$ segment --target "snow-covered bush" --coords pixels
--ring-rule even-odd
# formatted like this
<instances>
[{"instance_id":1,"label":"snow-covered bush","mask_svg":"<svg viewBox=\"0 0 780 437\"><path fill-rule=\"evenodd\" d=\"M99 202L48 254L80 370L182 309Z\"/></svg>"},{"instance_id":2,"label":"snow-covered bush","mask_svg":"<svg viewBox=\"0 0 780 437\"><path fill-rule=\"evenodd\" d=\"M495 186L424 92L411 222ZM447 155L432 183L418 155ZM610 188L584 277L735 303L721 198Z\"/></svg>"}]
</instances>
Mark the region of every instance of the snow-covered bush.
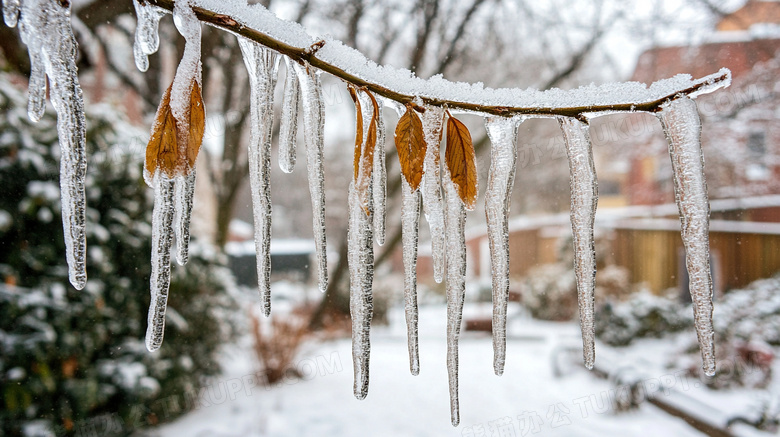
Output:
<instances>
[{"instance_id":1,"label":"snow-covered bush","mask_svg":"<svg viewBox=\"0 0 780 437\"><path fill-rule=\"evenodd\" d=\"M26 100L5 75L0 76L0 226L0 340L0 435L18 435L31 424L42 425L60 435L85 434L83 424L97 417L110 417L113 431L125 434L138 427L169 420L188 407L181 403L173 409L168 398L201 386L203 377L219 372L216 355L219 346L232 335L227 311L235 305L227 292L233 281L219 254L193 241L188 269L174 268L165 345L159 353L148 354L144 344L149 296L150 232L151 198L142 178L140 156L130 156L141 151L142 137L106 105L91 105L87 114L90 163L87 179L88 284L81 292L69 285L61 224L57 159L59 152L53 111L49 111L38 124L27 121Z\"/></svg>"},{"instance_id":2,"label":"snow-covered bush","mask_svg":"<svg viewBox=\"0 0 780 437\"><path fill-rule=\"evenodd\" d=\"M690 313L690 308L682 304L673 298L655 295L646 290L642 290L629 296L627 300L620 302L608 301L598 307L595 319L596 335L605 343L615 346L628 346L635 338L652 337L660 337L667 334L691 327L693 322Z\"/></svg>"},{"instance_id":3,"label":"snow-covered bush","mask_svg":"<svg viewBox=\"0 0 780 437\"><path fill-rule=\"evenodd\" d=\"M559 321L570 320L577 315L577 296L575 280L571 264L556 263L536 267L530 270L521 288L522 303L530 312L534 318L545 320L555 320Z\"/></svg>"}]
</instances>

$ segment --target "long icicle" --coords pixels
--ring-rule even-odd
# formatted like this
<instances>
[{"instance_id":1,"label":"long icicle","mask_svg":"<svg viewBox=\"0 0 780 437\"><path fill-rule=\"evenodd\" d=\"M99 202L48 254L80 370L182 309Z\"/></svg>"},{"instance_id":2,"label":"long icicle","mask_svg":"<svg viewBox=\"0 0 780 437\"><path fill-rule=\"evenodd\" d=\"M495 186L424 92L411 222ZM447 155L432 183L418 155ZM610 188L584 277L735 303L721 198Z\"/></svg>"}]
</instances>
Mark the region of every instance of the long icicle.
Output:
<instances>
[{"instance_id":1,"label":"long icicle","mask_svg":"<svg viewBox=\"0 0 780 437\"><path fill-rule=\"evenodd\" d=\"M559 123L562 130L570 169L571 209L570 213L573 236L575 277L577 286L580 318L583 344L583 357L586 368L593 369L595 357L594 291L595 287L596 267L594 232L595 215L598 199L598 188L590 138L587 123L570 117L559 117Z\"/></svg>"},{"instance_id":2,"label":"long icicle","mask_svg":"<svg viewBox=\"0 0 780 437\"><path fill-rule=\"evenodd\" d=\"M431 239L434 280L439 284L443 279L445 266L444 205L441 189L440 160L440 143L442 134L444 109L440 107L434 106L426 106L426 111L421 115L424 136L427 146L424 162L425 171L422 181L422 201L424 208L426 220L429 224Z\"/></svg>"},{"instance_id":3,"label":"long icicle","mask_svg":"<svg viewBox=\"0 0 780 437\"><path fill-rule=\"evenodd\" d=\"M419 375L418 325L417 282L418 228L421 207L420 190L412 191L411 187L402 174L402 210L401 214L404 275L404 291L405 315L407 327L408 349L410 364L411 375Z\"/></svg>"},{"instance_id":4,"label":"long icicle","mask_svg":"<svg viewBox=\"0 0 780 437\"><path fill-rule=\"evenodd\" d=\"M304 133L307 157L307 167L313 214L313 231L318 263L318 286L321 292L326 292L328 282L327 259L327 250L325 226L325 203L323 157L324 140L323 136L324 118L324 109L320 76L320 72L308 65L303 66L296 63L292 63L300 81L303 110Z\"/></svg>"},{"instance_id":5,"label":"long icicle","mask_svg":"<svg viewBox=\"0 0 780 437\"><path fill-rule=\"evenodd\" d=\"M154 177L153 183L155 203L153 211L152 228L152 251L150 287L151 298L148 316L148 323L146 335L146 346L149 351L156 351L162 344L163 340L171 271L171 262L170 257L174 233L173 228L174 212L175 182L161 172L157 172Z\"/></svg>"},{"instance_id":6,"label":"long icicle","mask_svg":"<svg viewBox=\"0 0 780 437\"><path fill-rule=\"evenodd\" d=\"M22 41L27 45L31 64L31 75L28 114L32 121L38 121L44 113L45 75L49 78L50 99L57 114L57 128L61 153L60 164L60 184L62 219L70 283L77 289L83 289L86 284L86 237L85 233L86 211L85 181L86 175L86 126L82 93L78 80L76 61L77 44L71 28L70 17L71 13L70 2L57 2L45 0L27 0L20 4L18 0L3 1L3 18L9 27L19 25Z\"/></svg>"},{"instance_id":7,"label":"long icicle","mask_svg":"<svg viewBox=\"0 0 780 437\"><path fill-rule=\"evenodd\" d=\"M515 118L491 117L486 120L486 129L492 144L490 169L485 197L485 208L490 249L493 306L492 330L494 354L494 371L496 375L503 375L506 356L506 328L507 306L509 291L509 244L508 221L511 195L514 182L516 160L517 158L516 141L519 122Z\"/></svg>"},{"instance_id":8,"label":"long icicle","mask_svg":"<svg viewBox=\"0 0 780 437\"><path fill-rule=\"evenodd\" d=\"M285 83L282 108L282 114L280 122L278 162L281 170L286 173L291 173L295 167L296 161L296 138L298 130L298 120L300 93L300 85L295 70L291 64L295 62L286 57L283 57L286 66Z\"/></svg>"},{"instance_id":9,"label":"long icicle","mask_svg":"<svg viewBox=\"0 0 780 437\"><path fill-rule=\"evenodd\" d=\"M254 216L255 244L257 259L258 288L260 292L262 311L265 316L269 316L271 308L270 289L271 257L270 252L272 209L270 183L270 161L273 120L273 103L276 78L277 54L249 40L239 37L239 43L249 75L251 100L250 113L252 122L250 128L249 161L250 181Z\"/></svg>"},{"instance_id":10,"label":"long icicle","mask_svg":"<svg viewBox=\"0 0 780 437\"><path fill-rule=\"evenodd\" d=\"M704 169L704 162L701 146L701 124L696 103L688 97L682 97L663 104L657 115L662 124L667 139L674 175L675 196L681 220L681 233L686 252L686 264L689 276L689 288L693 305L696 330L701 351L704 373L709 376L715 375L715 362L713 320L713 290L709 254L709 217L710 211Z\"/></svg>"},{"instance_id":11,"label":"long icicle","mask_svg":"<svg viewBox=\"0 0 780 437\"><path fill-rule=\"evenodd\" d=\"M452 181L445 165L443 181L446 201L446 283L447 305L447 359L452 425L457 426L460 420L459 411L458 380L458 343L461 329L463 309L465 297L466 254L465 235L465 207L459 196L456 186Z\"/></svg>"}]
</instances>

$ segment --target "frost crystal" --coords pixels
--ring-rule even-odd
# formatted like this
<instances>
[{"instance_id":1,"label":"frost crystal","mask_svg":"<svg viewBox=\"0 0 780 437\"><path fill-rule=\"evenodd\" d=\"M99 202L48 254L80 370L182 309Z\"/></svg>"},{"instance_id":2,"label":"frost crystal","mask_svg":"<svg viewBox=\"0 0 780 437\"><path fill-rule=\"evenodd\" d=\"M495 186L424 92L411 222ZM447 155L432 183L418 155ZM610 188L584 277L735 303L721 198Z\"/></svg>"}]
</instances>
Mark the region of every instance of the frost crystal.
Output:
<instances>
[{"instance_id":1,"label":"frost crystal","mask_svg":"<svg viewBox=\"0 0 780 437\"><path fill-rule=\"evenodd\" d=\"M63 227L70 282L77 289L81 289L86 285L85 190L86 164L85 139L86 131L82 93L78 80L76 62L77 44L70 25L70 2L60 2L45 0L25 0L22 4L17 0L4 0L3 5L4 22L11 28L19 24L22 41L27 45L31 64L28 113L31 120L39 121L45 109L46 75L49 79L51 101L58 116L57 128L61 153L60 164L60 183Z\"/></svg>"},{"instance_id":2,"label":"frost crystal","mask_svg":"<svg viewBox=\"0 0 780 437\"><path fill-rule=\"evenodd\" d=\"M681 233L686 252L686 264L689 276L689 287L693 304L695 325L701 350L704 373L709 376L715 375L714 335L712 318L713 312L713 288L711 276L708 232L710 212L701 146L701 124L696 103L688 97L682 97L664 104L658 115L666 136L674 174L675 196L681 219Z\"/></svg>"},{"instance_id":3,"label":"frost crystal","mask_svg":"<svg viewBox=\"0 0 780 437\"><path fill-rule=\"evenodd\" d=\"M251 117L249 155L249 164L250 180L254 217L255 241L257 260L258 287L260 292L262 309L265 316L270 315L270 284L271 262L270 249L272 210L270 184L270 158L273 123L273 104L277 73L277 54L249 40L239 37L239 43L249 75L251 95Z\"/></svg>"},{"instance_id":4,"label":"frost crystal","mask_svg":"<svg viewBox=\"0 0 780 437\"><path fill-rule=\"evenodd\" d=\"M494 354L494 372L498 375L503 374L506 352L506 323L509 288L509 244L508 223L510 202L514 179L517 154L516 145L517 130L519 125L518 120L499 117L491 117L486 120L486 129L492 144L488 184L485 196L485 205L491 260L493 307L492 327Z\"/></svg>"},{"instance_id":5,"label":"frost crystal","mask_svg":"<svg viewBox=\"0 0 780 437\"><path fill-rule=\"evenodd\" d=\"M440 160L440 143L442 134L444 110L440 107L426 106L426 110L422 115L423 133L427 146L424 164L424 172L422 182L422 198L426 219L429 225L431 235L432 255L434 278L437 283L442 282L444 271L445 252L444 245L445 241L444 230L444 208L441 191Z\"/></svg>"},{"instance_id":6,"label":"frost crystal","mask_svg":"<svg viewBox=\"0 0 780 437\"><path fill-rule=\"evenodd\" d=\"M419 375L418 325L417 284L417 276L418 226L421 204L419 191L413 191L403 175L401 176L402 192L402 211L401 215L404 276L404 292L405 314L407 327L408 345L410 364L410 370L413 375Z\"/></svg>"},{"instance_id":7,"label":"frost crystal","mask_svg":"<svg viewBox=\"0 0 780 437\"><path fill-rule=\"evenodd\" d=\"M354 378L354 394L357 399L363 399L367 396L369 381L370 337L370 329L373 312L372 286L373 280L373 266L374 262L371 221L363 209L353 180L350 184L349 194L348 262L350 273L350 313L352 321L352 347ZM371 199L369 195L369 211L371 208Z\"/></svg>"},{"instance_id":8,"label":"frost crystal","mask_svg":"<svg viewBox=\"0 0 780 437\"><path fill-rule=\"evenodd\" d=\"M280 122L278 162L281 169L286 173L292 173L296 162L296 140L298 125L299 102L300 96L300 88L298 79L292 65L293 61L285 55L284 59L286 67L285 84L282 109L282 114Z\"/></svg>"},{"instance_id":9,"label":"frost crystal","mask_svg":"<svg viewBox=\"0 0 780 437\"><path fill-rule=\"evenodd\" d=\"M304 66L294 63L293 66L300 82L303 107L304 135L307 155L307 167L313 214L313 231L318 263L318 282L320 291L325 292L328 284L326 236L325 229L325 204L324 183L323 152L324 140L323 136L324 118L324 109L321 84L319 71L308 65Z\"/></svg>"},{"instance_id":10,"label":"frost crystal","mask_svg":"<svg viewBox=\"0 0 780 437\"><path fill-rule=\"evenodd\" d=\"M577 288L583 345L583 355L585 366L589 369L593 368L595 357L594 291L595 287L596 265L594 237L594 225L598 196L598 187L587 123L568 117L560 117L559 122L563 133L570 171L571 207L571 221L574 251L574 269Z\"/></svg>"},{"instance_id":11,"label":"frost crystal","mask_svg":"<svg viewBox=\"0 0 780 437\"><path fill-rule=\"evenodd\" d=\"M446 284L447 306L447 360L451 413L451 421L454 427L459 424L458 374L458 342L461 329L463 309L465 297L466 254L465 235L465 207L459 196L457 188L451 179L445 165L444 183L446 202Z\"/></svg>"}]
</instances>

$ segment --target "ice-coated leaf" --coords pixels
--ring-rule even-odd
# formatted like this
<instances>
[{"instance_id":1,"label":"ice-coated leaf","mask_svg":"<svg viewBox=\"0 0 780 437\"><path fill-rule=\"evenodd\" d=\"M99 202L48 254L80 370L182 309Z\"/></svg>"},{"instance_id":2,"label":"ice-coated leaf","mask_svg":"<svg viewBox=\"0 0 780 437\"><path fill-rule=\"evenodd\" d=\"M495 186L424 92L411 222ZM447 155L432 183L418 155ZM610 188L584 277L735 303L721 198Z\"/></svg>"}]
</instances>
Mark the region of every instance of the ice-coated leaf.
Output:
<instances>
[{"instance_id":1,"label":"ice-coated leaf","mask_svg":"<svg viewBox=\"0 0 780 437\"><path fill-rule=\"evenodd\" d=\"M491 117L486 120L486 130L491 141L491 161L485 198L485 208L490 249L493 307L492 330L494 354L494 371L497 376L503 374L506 355L506 323L509 288L509 241L508 222L511 194L514 182L517 155L516 142L519 121L513 118Z\"/></svg>"},{"instance_id":2,"label":"ice-coated leaf","mask_svg":"<svg viewBox=\"0 0 780 437\"><path fill-rule=\"evenodd\" d=\"M595 304L594 297L596 270L596 262L594 236L594 226L598 197L598 187L590 137L587 123L571 117L560 117L558 120L563 133L570 171L571 207L570 211L574 251L574 266L578 297L580 320L583 344L583 355L585 366L589 369L593 368L595 357L595 331L594 310Z\"/></svg>"},{"instance_id":3,"label":"ice-coated leaf","mask_svg":"<svg viewBox=\"0 0 780 437\"><path fill-rule=\"evenodd\" d=\"M686 253L686 265L689 277L689 288L693 304L695 325L701 351L704 374L712 377L715 373L714 333L713 328L713 287L711 275L709 244L709 217L710 211L704 169L704 161L701 148L701 124L696 103L688 97L682 97L663 104L657 115L662 124L668 143L674 176L675 196L681 219L681 234Z\"/></svg>"},{"instance_id":4,"label":"ice-coated leaf","mask_svg":"<svg viewBox=\"0 0 780 437\"><path fill-rule=\"evenodd\" d=\"M379 107L376 112L377 118L377 141L374 160L373 181L373 201L374 207L373 224L373 228L375 239L379 245L383 245L385 241L386 219L387 174L386 169L386 165L385 144L386 136L384 119L382 110L383 104L383 98L377 97Z\"/></svg>"},{"instance_id":5,"label":"ice-coated leaf","mask_svg":"<svg viewBox=\"0 0 780 437\"><path fill-rule=\"evenodd\" d=\"M397 149L401 170L401 172L413 190L417 190L421 181L424 169L424 160L426 152L426 147L421 120L414 109L411 105L407 105L406 111L399 120L395 132L395 144Z\"/></svg>"},{"instance_id":6,"label":"ice-coated leaf","mask_svg":"<svg viewBox=\"0 0 780 437\"><path fill-rule=\"evenodd\" d=\"M465 125L448 113L447 124L447 144L445 156L445 160L451 180L457 188L459 195L467 210L472 210L476 207L477 189L476 158L470 133Z\"/></svg>"}]
</instances>

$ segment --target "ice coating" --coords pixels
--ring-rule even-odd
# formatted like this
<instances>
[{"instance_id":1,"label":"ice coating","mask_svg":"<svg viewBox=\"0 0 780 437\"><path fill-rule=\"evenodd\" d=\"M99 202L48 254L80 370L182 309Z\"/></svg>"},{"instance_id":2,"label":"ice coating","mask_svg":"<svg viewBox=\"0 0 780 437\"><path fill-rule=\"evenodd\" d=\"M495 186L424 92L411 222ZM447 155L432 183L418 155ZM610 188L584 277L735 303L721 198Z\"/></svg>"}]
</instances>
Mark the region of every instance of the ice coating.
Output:
<instances>
[{"instance_id":1,"label":"ice coating","mask_svg":"<svg viewBox=\"0 0 780 437\"><path fill-rule=\"evenodd\" d=\"M22 3L18 1L3 1L3 10L5 23L12 27L18 24L22 41L27 45L31 64L28 113L31 120L39 121L45 108L46 76L49 80L50 99L57 114L57 128L61 153L60 164L60 184L62 217L67 261L69 268L69 280L76 289L82 289L86 284L86 249L85 222L86 200L85 195L86 157L85 144L86 126L82 93L78 80L76 61L77 44L72 31L70 21L70 2L58 2L46 0L26 0Z\"/></svg>"},{"instance_id":2,"label":"ice coating","mask_svg":"<svg viewBox=\"0 0 780 437\"><path fill-rule=\"evenodd\" d=\"M270 251L272 212L270 181L271 161L271 145L273 125L273 115L274 92L277 74L277 54L269 49L238 36L239 43L248 72L250 85L250 123L249 162L250 184L254 218L255 245L257 258L258 289L260 293L262 310L265 316L270 315L270 288L271 256Z\"/></svg>"},{"instance_id":3,"label":"ice coating","mask_svg":"<svg viewBox=\"0 0 780 437\"><path fill-rule=\"evenodd\" d=\"M17 24L20 6L20 0L3 0L3 13L4 21L8 27L15 27Z\"/></svg>"},{"instance_id":4,"label":"ice coating","mask_svg":"<svg viewBox=\"0 0 780 437\"><path fill-rule=\"evenodd\" d=\"M426 106L426 110L421 116L424 136L427 146L424 162L424 172L422 180L422 199L427 223L428 222L431 235L432 256L434 279L438 284L443 280L445 264L444 207L441 190L440 157L440 149L439 144L442 136L444 110L440 107L432 106Z\"/></svg>"},{"instance_id":5,"label":"ice coating","mask_svg":"<svg viewBox=\"0 0 780 437\"><path fill-rule=\"evenodd\" d=\"M190 237L190 226L194 195L196 170L192 169L189 174L175 177L175 218L174 218L177 249L176 259L179 265L185 265L188 260L188 253Z\"/></svg>"},{"instance_id":6,"label":"ice coating","mask_svg":"<svg viewBox=\"0 0 780 437\"><path fill-rule=\"evenodd\" d=\"M354 378L354 394L357 399L363 399L367 396L369 381L370 337L370 329L373 312L372 286L373 280L373 263L374 265L372 226L371 221L363 209L353 180L349 189L348 263L350 274L350 313L352 321L352 347ZM369 195L369 211L371 208L371 199Z\"/></svg>"},{"instance_id":7,"label":"ice coating","mask_svg":"<svg viewBox=\"0 0 780 437\"><path fill-rule=\"evenodd\" d=\"M150 292L151 296L146 337L146 346L149 351L155 351L161 347L163 340L171 271L171 262L170 257L174 234L173 225L175 205L175 182L161 172L157 172L153 178L154 198L154 205L152 221L152 258L151 263L152 271L150 281Z\"/></svg>"},{"instance_id":8,"label":"ice coating","mask_svg":"<svg viewBox=\"0 0 780 437\"><path fill-rule=\"evenodd\" d=\"M579 312L583 344L583 357L586 368L593 369L595 355L594 291L595 287L596 265L594 235L594 225L598 196L598 186L592 152L592 148L587 123L568 117L559 117L559 123L563 133L570 171L571 207L570 213L573 238L574 260L574 269L578 296Z\"/></svg>"},{"instance_id":9,"label":"ice coating","mask_svg":"<svg viewBox=\"0 0 780 437\"><path fill-rule=\"evenodd\" d=\"M695 325L701 351L704 373L709 376L715 375L714 333L713 328L713 290L709 254L709 217L710 211L704 171L704 162L701 147L701 124L696 103L688 97L682 97L664 104L657 115L663 127L668 142L674 177L675 195L681 220L681 234L686 253L686 262L689 278L689 287L693 304Z\"/></svg>"},{"instance_id":10,"label":"ice coating","mask_svg":"<svg viewBox=\"0 0 780 437\"><path fill-rule=\"evenodd\" d=\"M158 31L160 18L165 15L165 11L146 2L142 3L138 0L133 0L135 10L137 19L137 24L133 49L135 62L138 69L144 73L149 68L148 55L154 54L159 49L159 35Z\"/></svg>"},{"instance_id":11,"label":"ice coating","mask_svg":"<svg viewBox=\"0 0 780 437\"><path fill-rule=\"evenodd\" d=\"M466 253L465 234L465 207L459 196L457 189L451 180L445 165L444 185L446 208L446 284L447 306L447 361L452 425L457 426L460 420L459 413L458 382L458 342L461 329L463 309L465 296Z\"/></svg>"},{"instance_id":12,"label":"ice coating","mask_svg":"<svg viewBox=\"0 0 780 437\"><path fill-rule=\"evenodd\" d=\"M320 76L320 72L308 65L293 64L300 83L303 109L304 132L307 160L307 165L309 188L311 196L313 216L313 232L318 264L318 286L321 292L326 292L328 280L327 263L327 252L325 226L325 203L323 157L324 140L323 136L324 120L324 110Z\"/></svg>"},{"instance_id":13,"label":"ice coating","mask_svg":"<svg viewBox=\"0 0 780 437\"><path fill-rule=\"evenodd\" d=\"M485 199L485 208L490 250L493 304L492 328L494 355L494 371L497 376L503 374L506 354L506 328L507 306L509 291L509 244L508 221L511 195L514 182L517 154L516 146L517 130L521 120L501 117L491 117L486 119L486 129L492 145L491 152L491 160Z\"/></svg>"},{"instance_id":14,"label":"ice coating","mask_svg":"<svg viewBox=\"0 0 780 437\"><path fill-rule=\"evenodd\" d=\"M418 323L417 288L418 225L420 215L421 203L419 190L413 191L405 178L401 175L402 193L402 210L401 214L402 230L402 244L403 250L402 254L404 269L404 299L405 315L407 327L408 347L410 363L410 370L413 375L419 375Z\"/></svg>"},{"instance_id":15,"label":"ice coating","mask_svg":"<svg viewBox=\"0 0 780 437\"><path fill-rule=\"evenodd\" d=\"M286 69L282 110L282 114L280 122L278 161L280 168L286 173L292 173L296 162L296 139L298 128L298 116L299 110L300 88L299 81L291 63L295 62L284 56Z\"/></svg>"},{"instance_id":16,"label":"ice coating","mask_svg":"<svg viewBox=\"0 0 780 437\"><path fill-rule=\"evenodd\" d=\"M170 104L171 112L178 124L187 125L191 101L191 91L194 81L200 83L201 69L201 25L190 6L190 0L177 0L174 5L173 15L176 28L185 39L185 46L171 87ZM186 145L186 140L180 142Z\"/></svg>"},{"instance_id":17,"label":"ice coating","mask_svg":"<svg viewBox=\"0 0 780 437\"><path fill-rule=\"evenodd\" d=\"M385 241L386 229L386 201L387 197L386 188L387 183L386 160L385 147L386 135L383 111L383 102L381 97L376 97L378 102L379 109L378 113L377 134L377 141L374 155L373 178L373 204L374 208L373 221L373 230L375 239L379 245L383 245Z\"/></svg>"},{"instance_id":18,"label":"ice coating","mask_svg":"<svg viewBox=\"0 0 780 437\"><path fill-rule=\"evenodd\" d=\"M371 123L374 113L374 108L372 102L368 94L362 91L358 90L356 94L360 102L363 123L362 144L362 155L367 155L368 140L371 127ZM363 169L363 160L359 161L358 175L356 187L359 193L367 193L372 199L360 199L362 204L367 208L369 203L373 203L373 175L374 162L373 162L369 173ZM373 158L376 159L376 144L374 144ZM373 216L373 207L370 212Z\"/></svg>"}]
</instances>

